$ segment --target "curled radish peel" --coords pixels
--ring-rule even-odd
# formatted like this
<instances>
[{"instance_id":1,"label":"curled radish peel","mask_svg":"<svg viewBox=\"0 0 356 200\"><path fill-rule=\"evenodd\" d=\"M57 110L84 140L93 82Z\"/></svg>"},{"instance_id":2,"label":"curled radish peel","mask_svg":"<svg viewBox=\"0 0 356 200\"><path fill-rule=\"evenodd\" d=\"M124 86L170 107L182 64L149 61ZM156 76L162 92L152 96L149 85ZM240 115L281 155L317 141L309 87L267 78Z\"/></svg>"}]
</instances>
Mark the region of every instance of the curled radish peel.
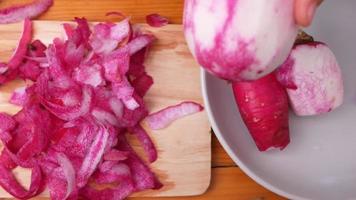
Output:
<instances>
[{"instance_id":1,"label":"curled radish peel","mask_svg":"<svg viewBox=\"0 0 356 200\"><path fill-rule=\"evenodd\" d=\"M147 117L147 121L151 129L158 130L158 129L162 129L166 127L174 121L178 119L201 111L204 109L201 105L194 102L192 102L186 101L188 102L183 102L179 104L172 106L170 106L159 111L151 114Z\"/></svg>"},{"instance_id":2,"label":"curled radish peel","mask_svg":"<svg viewBox=\"0 0 356 200\"><path fill-rule=\"evenodd\" d=\"M59 164L61 167L67 182L67 190L64 199L67 199L71 193L75 190L75 170L71 162L67 157L66 155L62 153L58 153L57 155L57 159Z\"/></svg>"},{"instance_id":3,"label":"curled radish peel","mask_svg":"<svg viewBox=\"0 0 356 200\"><path fill-rule=\"evenodd\" d=\"M0 10L0 24L10 23L17 22L21 21L27 18L32 18L37 16L41 14L47 10L53 4L53 0L35 0L31 3L27 4L18 6L14 6L3 9Z\"/></svg>"}]
</instances>

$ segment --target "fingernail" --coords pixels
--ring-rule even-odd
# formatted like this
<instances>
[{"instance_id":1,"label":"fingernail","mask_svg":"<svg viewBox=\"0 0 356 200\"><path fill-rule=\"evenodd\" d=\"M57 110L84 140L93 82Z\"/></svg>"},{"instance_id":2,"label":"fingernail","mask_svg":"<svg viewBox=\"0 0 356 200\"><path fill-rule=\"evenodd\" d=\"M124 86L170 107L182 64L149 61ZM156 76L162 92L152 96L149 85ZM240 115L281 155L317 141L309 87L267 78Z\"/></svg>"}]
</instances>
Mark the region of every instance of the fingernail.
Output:
<instances>
[{"instance_id":1,"label":"fingernail","mask_svg":"<svg viewBox=\"0 0 356 200\"><path fill-rule=\"evenodd\" d=\"M312 1L312 3L310 3L308 8L307 9L307 17L310 22L311 22L314 16L317 6L317 5L316 1Z\"/></svg>"}]
</instances>

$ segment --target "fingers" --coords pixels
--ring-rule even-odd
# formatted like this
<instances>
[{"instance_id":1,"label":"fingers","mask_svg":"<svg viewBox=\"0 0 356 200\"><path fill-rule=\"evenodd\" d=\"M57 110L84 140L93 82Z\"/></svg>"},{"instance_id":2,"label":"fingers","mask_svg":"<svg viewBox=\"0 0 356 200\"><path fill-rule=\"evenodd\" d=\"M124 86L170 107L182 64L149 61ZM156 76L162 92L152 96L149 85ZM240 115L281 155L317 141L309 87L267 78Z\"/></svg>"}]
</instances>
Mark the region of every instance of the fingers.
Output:
<instances>
[{"instance_id":1,"label":"fingers","mask_svg":"<svg viewBox=\"0 0 356 200\"><path fill-rule=\"evenodd\" d=\"M295 0L294 12L296 21L297 24L305 27L310 25L314 16L316 9L318 6L322 1L323 0Z\"/></svg>"}]
</instances>

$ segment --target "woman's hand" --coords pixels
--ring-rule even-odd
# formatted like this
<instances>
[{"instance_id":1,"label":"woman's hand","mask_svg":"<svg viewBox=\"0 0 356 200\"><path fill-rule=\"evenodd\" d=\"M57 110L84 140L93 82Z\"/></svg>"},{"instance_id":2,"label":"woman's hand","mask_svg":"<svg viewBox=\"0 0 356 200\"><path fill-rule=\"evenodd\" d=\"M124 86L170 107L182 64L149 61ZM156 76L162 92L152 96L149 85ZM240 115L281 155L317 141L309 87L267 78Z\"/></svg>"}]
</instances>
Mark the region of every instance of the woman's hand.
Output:
<instances>
[{"instance_id":1,"label":"woman's hand","mask_svg":"<svg viewBox=\"0 0 356 200\"><path fill-rule=\"evenodd\" d=\"M295 14L295 18L298 25L303 26L305 27L310 25L313 19L316 9L323 0L295 0L295 11L294 9Z\"/></svg>"}]
</instances>

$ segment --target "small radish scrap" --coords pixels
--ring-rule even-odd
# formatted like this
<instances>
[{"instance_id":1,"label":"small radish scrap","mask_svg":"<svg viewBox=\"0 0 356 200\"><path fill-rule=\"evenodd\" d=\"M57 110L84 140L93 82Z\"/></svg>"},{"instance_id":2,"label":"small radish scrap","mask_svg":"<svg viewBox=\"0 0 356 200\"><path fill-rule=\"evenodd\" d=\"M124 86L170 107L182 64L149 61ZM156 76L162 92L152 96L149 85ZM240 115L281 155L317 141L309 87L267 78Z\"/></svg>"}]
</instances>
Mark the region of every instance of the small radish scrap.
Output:
<instances>
[{"instance_id":1,"label":"small radish scrap","mask_svg":"<svg viewBox=\"0 0 356 200\"><path fill-rule=\"evenodd\" d=\"M32 87L28 87L24 86L16 89L15 90L12 94L12 95L9 101L12 104L19 106L24 106L29 99L29 93L31 93L31 91L25 91L27 90L31 90L34 88Z\"/></svg>"},{"instance_id":2,"label":"small radish scrap","mask_svg":"<svg viewBox=\"0 0 356 200\"><path fill-rule=\"evenodd\" d=\"M160 15L156 13L152 14L146 16L146 21L150 26L155 27L161 27L167 25L169 22L167 18Z\"/></svg>"},{"instance_id":3,"label":"small radish scrap","mask_svg":"<svg viewBox=\"0 0 356 200\"><path fill-rule=\"evenodd\" d=\"M322 114L329 112L340 106L343 101L343 96L344 90L341 70L334 54L326 44L318 42L305 42L307 43L298 44L294 47L285 63L277 70L278 79L287 89L287 91L291 105L295 113L300 116L306 116Z\"/></svg>"},{"instance_id":4,"label":"small radish scrap","mask_svg":"<svg viewBox=\"0 0 356 200\"><path fill-rule=\"evenodd\" d=\"M183 102L177 105L171 106L170 106L159 111L151 114L147 117L147 121L151 129L152 129L156 130L165 128L174 121L185 116L191 115L198 112L202 111L204 108L199 104L194 102L186 101L188 102Z\"/></svg>"},{"instance_id":5,"label":"small radish scrap","mask_svg":"<svg viewBox=\"0 0 356 200\"><path fill-rule=\"evenodd\" d=\"M138 28L132 28L128 18L116 23L109 22L95 24L92 29L85 18L75 18L76 26L73 22L63 24L66 39L56 38L47 46L39 40L32 41L32 21L26 18L24 22L24 29L18 46L9 62L0 64L0 83L4 84L16 78L23 78L28 85L17 89L13 92L10 102L23 108L13 116L0 112L0 139L4 147L0 155L0 186L15 197L21 199L29 199L41 193L47 185L52 200L73 199L124 199L133 193L149 189L159 189L163 186L143 159L138 156L131 146L130 141L126 140L126 134L130 133L138 138L150 162L157 160L158 156L154 143L147 132L140 124L148 115L149 111L143 99L154 82L153 78L146 72L144 62L150 46L156 38L149 33L145 33ZM154 128L164 128L175 119L203 110L201 105L191 102L185 102L150 116ZM30 189L25 189L16 179L12 171L16 166L32 170Z\"/></svg>"},{"instance_id":6,"label":"small radish scrap","mask_svg":"<svg viewBox=\"0 0 356 200\"><path fill-rule=\"evenodd\" d=\"M222 0L218 2L214 0L186 0L184 10L184 28L185 36L191 52L201 66L214 75L220 78L232 81L238 81L255 80L264 76L275 70L287 57L293 45L298 29L294 19L294 0Z\"/></svg>"},{"instance_id":7,"label":"small radish scrap","mask_svg":"<svg viewBox=\"0 0 356 200\"><path fill-rule=\"evenodd\" d=\"M237 105L241 116L246 126L260 151L265 151L274 148L284 149L290 142L289 132L288 99L287 94L283 86L278 82L274 73L269 74L269 75L255 81L249 82L234 82L232 87Z\"/></svg>"},{"instance_id":8,"label":"small radish scrap","mask_svg":"<svg viewBox=\"0 0 356 200\"><path fill-rule=\"evenodd\" d=\"M107 16L113 16L124 17L126 16L122 13L117 11L110 11L112 12L108 12L104 15Z\"/></svg>"},{"instance_id":9,"label":"small radish scrap","mask_svg":"<svg viewBox=\"0 0 356 200\"><path fill-rule=\"evenodd\" d=\"M31 3L30 3L23 5L17 5L3 9L0 10L0 24L5 24L10 23L19 22L27 18L32 18L36 17L40 15L52 6L53 2L53 0L35 0Z\"/></svg>"}]
</instances>

